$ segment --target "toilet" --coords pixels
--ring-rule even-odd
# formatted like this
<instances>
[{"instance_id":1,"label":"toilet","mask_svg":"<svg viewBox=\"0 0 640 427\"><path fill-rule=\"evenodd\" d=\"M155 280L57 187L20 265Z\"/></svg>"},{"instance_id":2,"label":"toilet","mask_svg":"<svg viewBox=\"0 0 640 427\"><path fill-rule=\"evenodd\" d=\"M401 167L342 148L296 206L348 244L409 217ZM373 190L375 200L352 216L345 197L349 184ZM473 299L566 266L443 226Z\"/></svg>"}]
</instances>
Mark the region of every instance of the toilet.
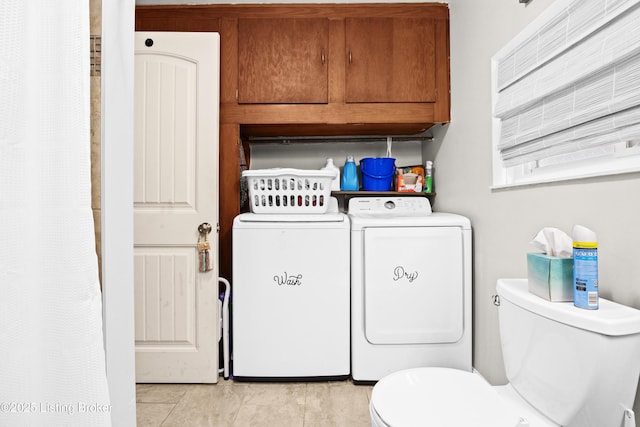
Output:
<instances>
[{"instance_id":1,"label":"toilet","mask_svg":"<svg viewBox=\"0 0 640 427\"><path fill-rule=\"evenodd\" d=\"M411 426L438 427L636 427L632 409L640 372L640 311L600 298L599 310L579 309L570 302L551 302L529 293L527 279L499 279L497 285L497 298L504 366L509 383L504 386L492 386L478 373L449 368L428 367L403 370L385 376L373 388L370 405L372 427L407 427Z\"/></svg>"}]
</instances>

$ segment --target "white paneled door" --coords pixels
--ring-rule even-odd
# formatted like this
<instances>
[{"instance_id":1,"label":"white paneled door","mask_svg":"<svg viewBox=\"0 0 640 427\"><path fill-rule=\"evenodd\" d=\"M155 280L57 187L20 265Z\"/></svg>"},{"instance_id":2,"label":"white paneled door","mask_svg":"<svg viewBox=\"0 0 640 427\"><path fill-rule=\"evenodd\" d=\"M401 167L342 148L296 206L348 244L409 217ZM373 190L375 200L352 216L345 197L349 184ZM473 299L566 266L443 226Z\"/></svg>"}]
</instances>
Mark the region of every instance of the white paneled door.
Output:
<instances>
[{"instance_id":1,"label":"white paneled door","mask_svg":"<svg viewBox=\"0 0 640 427\"><path fill-rule=\"evenodd\" d=\"M135 38L135 184L134 188L135 324L136 382L197 383L217 383L219 326L218 303L218 236L217 231L218 215L219 61L219 34L213 33L137 32ZM203 223L211 224L212 230L209 236L212 270L201 272L199 266L198 227Z\"/></svg>"}]
</instances>

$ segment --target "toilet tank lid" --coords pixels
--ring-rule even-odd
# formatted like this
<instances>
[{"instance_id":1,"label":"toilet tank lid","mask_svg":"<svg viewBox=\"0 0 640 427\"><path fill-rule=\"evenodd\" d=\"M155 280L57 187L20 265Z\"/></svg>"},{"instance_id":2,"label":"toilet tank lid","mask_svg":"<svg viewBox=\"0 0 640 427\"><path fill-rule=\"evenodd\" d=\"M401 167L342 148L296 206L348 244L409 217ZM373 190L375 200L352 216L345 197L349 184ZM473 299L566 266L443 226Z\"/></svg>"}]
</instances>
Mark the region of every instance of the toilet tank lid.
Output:
<instances>
[{"instance_id":1,"label":"toilet tank lid","mask_svg":"<svg viewBox=\"0 0 640 427\"><path fill-rule=\"evenodd\" d=\"M573 302L551 302L528 292L528 279L498 279L496 289L499 296L520 307L550 319L570 326L605 335L614 336L640 334L640 310L626 306L601 298L599 300L599 309L595 310L582 309L574 306Z\"/></svg>"}]
</instances>

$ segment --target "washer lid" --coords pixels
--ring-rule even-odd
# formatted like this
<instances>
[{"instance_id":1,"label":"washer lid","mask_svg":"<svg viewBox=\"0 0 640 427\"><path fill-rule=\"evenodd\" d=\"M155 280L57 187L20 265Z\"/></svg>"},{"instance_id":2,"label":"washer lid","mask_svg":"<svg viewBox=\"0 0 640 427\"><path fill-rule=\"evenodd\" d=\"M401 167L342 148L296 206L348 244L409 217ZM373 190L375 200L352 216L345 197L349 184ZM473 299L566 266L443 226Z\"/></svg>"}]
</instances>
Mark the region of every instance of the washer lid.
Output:
<instances>
[{"instance_id":1,"label":"washer lid","mask_svg":"<svg viewBox=\"0 0 640 427\"><path fill-rule=\"evenodd\" d=\"M447 368L417 368L397 372L386 376L376 384L372 392L371 405L381 419L389 426L422 426L426 425L441 426L514 427L526 425L513 406L499 396L495 389L483 379L480 375L460 370Z\"/></svg>"},{"instance_id":2,"label":"washer lid","mask_svg":"<svg viewBox=\"0 0 640 427\"><path fill-rule=\"evenodd\" d=\"M344 213L329 213L316 214L304 213L305 214L296 213L292 214L274 213L265 214L261 213L244 213L237 215L235 221L238 223L306 223L331 222L336 222L343 223L349 219Z\"/></svg>"}]
</instances>

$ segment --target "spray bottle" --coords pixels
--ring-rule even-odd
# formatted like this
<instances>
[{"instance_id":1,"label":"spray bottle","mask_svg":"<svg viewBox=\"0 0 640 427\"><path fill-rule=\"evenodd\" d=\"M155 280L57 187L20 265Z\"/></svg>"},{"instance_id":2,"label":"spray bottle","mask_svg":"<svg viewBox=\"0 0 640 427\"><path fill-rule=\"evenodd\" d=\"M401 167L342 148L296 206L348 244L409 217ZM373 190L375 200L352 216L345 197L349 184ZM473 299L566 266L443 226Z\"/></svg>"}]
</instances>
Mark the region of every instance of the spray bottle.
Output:
<instances>
[{"instance_id":1,"label":"spray bottle","mask_svg":"<svg viewBox=\"0 0 640 427\"><path fill-rule=\"evenodd\" d=\"M432 168L433 164L432 161L426 161L425 166L425 176L424 189L424 193L432 193L433 189L433 183Z\"/></svg>"},{"instance_id":2,"label":"spray bottle","mask_svg":"<svg viewBox=\"0 0 640 427\"><path fill-rule=\"evenodd\" d=\"M574 306L586 309L598 309L598 259L597 238L596 233L589 229L580 225L575 225L572 232L573 242L573 257L574 261L573 276L573 283L574 287L573 292Z\"/></svg>"}]
</instances>

